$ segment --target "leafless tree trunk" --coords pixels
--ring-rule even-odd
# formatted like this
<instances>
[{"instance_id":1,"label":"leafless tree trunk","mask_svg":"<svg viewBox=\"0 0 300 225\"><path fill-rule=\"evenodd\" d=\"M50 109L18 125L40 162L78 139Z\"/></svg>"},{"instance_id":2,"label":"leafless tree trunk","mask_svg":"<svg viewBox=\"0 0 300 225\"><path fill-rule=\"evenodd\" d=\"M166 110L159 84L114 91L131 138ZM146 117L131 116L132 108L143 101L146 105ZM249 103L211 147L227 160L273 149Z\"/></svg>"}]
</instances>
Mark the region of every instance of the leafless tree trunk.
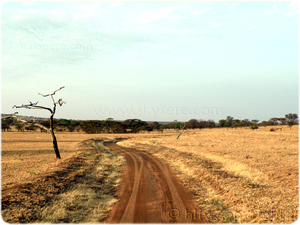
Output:
<instances>
[{"instance_id":1,"label":"leafless tree trunk","mask_svg":"<svg viewBox=\"0 0 300 225\"><path fill-rule=\"evenodd\" d=\"M30 104L18 106L14 105L13 108L19 108L38 109L44 109L50 111L51 114L50 119L50 129L47 128L39 124L36 124L37 126L42 127L50 131L53 143L54 150L56 155L56 158L61 159L61 158L58 147L56 138L54 134L53 123L53 118L56 110L56 106L58 103L61 107L64 103L65 104L67 103L61 100L63 99L59 99L58 102L55 102L53 96L58 91L64 88L66 86L64 86L56 90L51 94L43 95L39 93L38 94L43 96L44 97L51 96L51 98L53 102L53 109L47 108L48 107L38 106L37 103L39 102L34 103L30 102ZM15 114L17 114L16 112Z\"/></svg>"},{"instance_id":2,"label":"leafless tree trunk","mask_svg":"<svg viewBox=\"0 0 300 225\"><path fill-rule=\"evenodd\" d=\"M183 132L185 127L185 124L182 124L180 127L181 132L179 132L179 134L176 139L178 139Z\"/></svg>"},{"instance_id":3,"label":"leafless tree trunk","mask_svg":"<svg viewBox=\"0 0 300 225\"><path fill-rule=\"evenodd\" d=\"M56 107L56 105L54 105L54 107L50 117L50 131L53 143L54 150L57 158L59 159L61 158L60 155L58 147L56 138L54 134L53 121L53 117L55 113Z\"/></svg>"}]
</instances>

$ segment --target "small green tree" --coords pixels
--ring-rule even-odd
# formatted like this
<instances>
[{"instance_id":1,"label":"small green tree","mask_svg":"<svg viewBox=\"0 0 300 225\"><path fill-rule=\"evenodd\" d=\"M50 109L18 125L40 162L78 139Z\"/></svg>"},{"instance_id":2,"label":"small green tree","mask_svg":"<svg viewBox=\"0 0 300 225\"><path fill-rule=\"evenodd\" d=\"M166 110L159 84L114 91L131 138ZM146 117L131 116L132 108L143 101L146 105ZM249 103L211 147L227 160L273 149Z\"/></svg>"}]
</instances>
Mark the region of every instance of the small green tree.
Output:
<instances>
[{"instance_id":1,"label":"small green tree","mask_svg":"<svg viewBox=\"0 0 300 225\"><path fill-rule=\"evenodd\" d=\"M1 126L2 131L9 131L11 129L9 124L5 122L3 122L2 121Z\"/></svg>"},{"instance_id":2,"label":"small green tree","mask_svg":"<svg viewBox=\"0 0 300 225\"><path fill-rule=\"evenodd\" d=\"M252 130L260 128L256 125L251 125L250 127Z\"/></svg>"},{"instance_id":3,"label":"small green tree","mask_svg":"<svg viewBox=\"0 0 300 225\"><path fill-rule=\"evenodd\" d=\"M290 128L291 129L293 125L299 124L298 123L298 115L296 114L289 113L291 114L286 114L285 117L287 121L287 124Z\"/></svg>"},{"instance_id":4,"label":"small green tree","mask_svg":"<svg viewBox=\"0 0 300 225\"><path fill-rule=\"evenodd\" d=\"M264 126L264 127L268 126L269 123L266 121L262 121L260 124L260 126Z\"/></svg>"},{"instance_id":5,"label":"small green tree","mask_svg":"<svg viewBox=\"0 0 300 225\"><path fill-rule=\"evenodd\" d=\"M225 127L226 121L225 119L221 119L223 120L219 120L219 127Z\"/></svg>"},{"instance_id":6,"label":"small green tree","mask_svg":"<svg viewBox=\"0 0 300 225\"><path fill-rule=\"evenodd\" d=\"M24 124L22 123L17 123L15 126L15 128L19 131L17 132L21 131L24 131Z\"/></svg>"},{"instance_id":7,"label":"small green tree","mask_svg":"<svg viewBox=\"0 0 300 225\"><path fill-rule=\"evenodd\" d=\"M232 127L234 119L233 117L229 116L227 116L225 125L223 126L228 127Z\"/></svg>"},{"instance_id":8,"label":"small green tree","mask_svg":"<svg viewBox=\"0 0 300 225\"><path fill-rule=\"evenodd\" d=\"M246 127L250 125L252 123L248 120L250 119L245 119L241 121L241 126Z\"/></svg>"},{"instance_id":9,"label":"small green tree","mask_svg":"<svg viewBox=\"0 0 300 225\"><path fill-rule=\"evenodd\" d=\"M273 117L275 118L271 118L269 121L269 123L273 125L277 125L279 123L276 121L279 121L279 118Z\"/></svg>"},{"instance_id":10,"label":"small green tree","mask_svg":"<svg viewBox=\"0 0 300 225\"><path fill-rule=\"evenodd\" d=\"M199 127L199 122L195 119L190 119L187 123L187 127L191 129L194 129Z\"/></svg>"},{"instance_id":11,"label":"small green tree","mask_svg":"<svg viewBox=\"0 0 300 225\"><path fill-rule=\"evenodd\" d=\"M236 130L236 128L241 126L241 121L238 119L234 119L233 121L232 128L233 126Z\"/></svg>"}]
</instances>

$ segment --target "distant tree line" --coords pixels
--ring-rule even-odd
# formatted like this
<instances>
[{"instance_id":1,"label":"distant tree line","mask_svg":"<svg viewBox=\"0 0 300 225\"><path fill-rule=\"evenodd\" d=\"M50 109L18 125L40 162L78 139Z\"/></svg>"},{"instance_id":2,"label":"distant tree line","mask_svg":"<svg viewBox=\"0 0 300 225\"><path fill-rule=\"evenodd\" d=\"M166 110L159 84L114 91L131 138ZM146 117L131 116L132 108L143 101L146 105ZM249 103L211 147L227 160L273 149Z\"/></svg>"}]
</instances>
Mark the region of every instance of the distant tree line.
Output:
<instances>
[{"instance_id":1,"label":"distant tree line","mask_svg":"<svg viewBox=\"0 0 300 225\"><path fill-rule=\"evenodd\" d=\"M173 129L177 130L184 129L222 128L223 127L231 128L246 127L253 129L257 129L261 126L267 126L286 125L290 127L299 123L297 114L285 114L285 117L277 118L271 118L267 121L263 121L259 123L259 120L253 119L254 120L244 119L242 120L229 116L224 119L219 120L217 124L214 120L204 120L190 119L189 121L185 122L174 121L170 123L148 122L137 119L128 119L124 121L116 121L111 118L104 120L88 120L82 121L76 120L58 119L53 121L54 129L59 132L77 132L82 131L89 134L102 133L137 133L154 131L163 132L164 129ZM48 131L34 125L33 121L29 121L26 125L12 117L7 117L1 119L1 127L2 131L11 131L11 126L15 126L18 131L36 131L37 129L44 133ZM38 122L49 129L50 125L49 120L45 120Z\"/></svg>"},{"instance_id":2,"label":"distant tree line","mask_svg":"<svg viewBox=\"0 0 300 225\"><path fill-rule=\"evenodd\" d=\"M154 122L148 123L144 121L137 119L128 119L122 122L113 120L112 118L108 118L107 120L96 120L82 121L80 122L80 126L83 131L87 133L130 133L149 132L155 130L160 131L164 130L158 122Z\"/></svg>"}]
</instances>

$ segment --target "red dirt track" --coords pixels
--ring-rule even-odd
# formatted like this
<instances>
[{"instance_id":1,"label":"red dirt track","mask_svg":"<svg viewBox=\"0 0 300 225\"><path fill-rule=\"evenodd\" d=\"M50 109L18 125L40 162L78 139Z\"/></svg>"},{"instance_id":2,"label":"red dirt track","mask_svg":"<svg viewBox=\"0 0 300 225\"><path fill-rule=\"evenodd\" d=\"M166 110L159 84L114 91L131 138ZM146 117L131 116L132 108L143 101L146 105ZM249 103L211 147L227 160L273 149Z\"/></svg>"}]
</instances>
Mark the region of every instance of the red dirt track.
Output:
<instances>
[{"instance_id":1,"label":"red dirt track","mask_svg":"<svg viewBox=\"0 0 300 225\"><path fill-rule=\"evenodd\" d=\"M125 157L127 161L127 167L117 194L118 201L110 212L106 221L108 223L209 223L208 220L196 205L193 195L181 184L170 167L158 158L148 153L131 148L126 148L113 143L105 143L107 147Z\"/></svg>"}]
</instances>

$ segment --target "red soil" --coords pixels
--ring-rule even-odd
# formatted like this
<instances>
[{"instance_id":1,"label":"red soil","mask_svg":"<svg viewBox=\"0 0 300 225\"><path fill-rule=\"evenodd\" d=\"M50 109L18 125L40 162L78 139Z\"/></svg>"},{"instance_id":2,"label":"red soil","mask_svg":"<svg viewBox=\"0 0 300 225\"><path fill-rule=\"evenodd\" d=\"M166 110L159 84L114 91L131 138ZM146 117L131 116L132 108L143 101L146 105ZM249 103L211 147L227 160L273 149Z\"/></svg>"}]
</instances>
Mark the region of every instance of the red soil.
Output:
<instances>
[{"instance_id":1,"label":"red soil","mask_svg":"<svg viewBox=\"0 0 300 225\"><path fill-rule=\"evenodd\" d=\"M122 179L120 187L117 194L118 201L109 214L105 222L112 223L209 223L209 221L197 206L192 194L185 188L168 165L156 157L148 153L130 148L126 148L113 143L106 143L107 147L125 157L127 161L127 167Z\"/></svg>"}]
</instances>

